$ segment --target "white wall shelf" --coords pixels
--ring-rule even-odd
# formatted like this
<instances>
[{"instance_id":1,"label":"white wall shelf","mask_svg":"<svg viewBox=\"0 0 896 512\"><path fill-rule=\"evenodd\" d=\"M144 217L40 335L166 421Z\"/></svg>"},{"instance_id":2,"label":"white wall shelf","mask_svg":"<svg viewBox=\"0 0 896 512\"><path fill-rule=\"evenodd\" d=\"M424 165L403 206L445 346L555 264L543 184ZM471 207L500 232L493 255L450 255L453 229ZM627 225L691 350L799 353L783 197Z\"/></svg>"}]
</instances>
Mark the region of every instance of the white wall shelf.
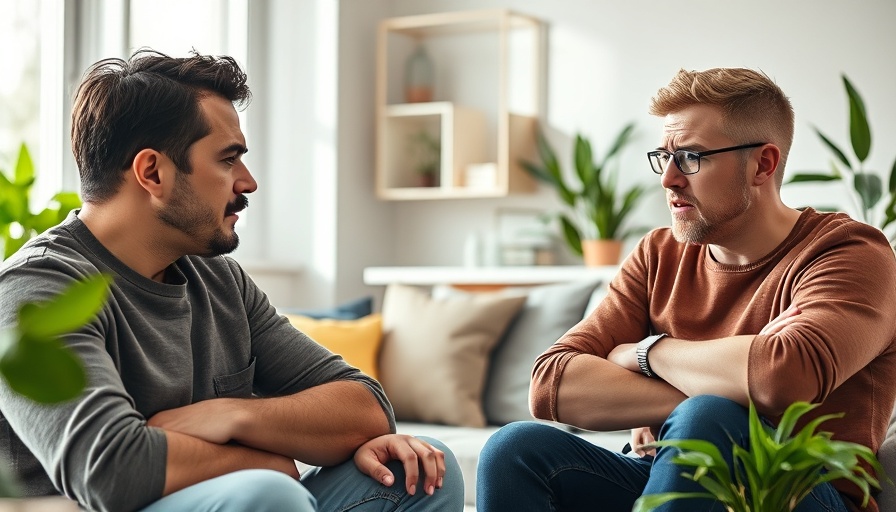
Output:
<instances>
[{"instance_id":1,"label":"white wall shelf","mask_svg":"<svg viewBox=\"0 0 896 512\"><path fill-rule=\"evenodd\" d=\"M416 200L507 196L512 193L534 191L535 183L518 164L521 159L534 159L535 133L540 110L543 31L541 20L507 10L478 10L430 14L386 19L380 23L378 34L377 85L377 139L376 180L378 197L387 200ZM435 67L435 101L423 103L406 103L402 89L405 61L417 44L427 44ZM438 180L423 186L419 177L420 157L414 154L410 141L422 131L440 141Z\"/></svg>"}]
</instances>

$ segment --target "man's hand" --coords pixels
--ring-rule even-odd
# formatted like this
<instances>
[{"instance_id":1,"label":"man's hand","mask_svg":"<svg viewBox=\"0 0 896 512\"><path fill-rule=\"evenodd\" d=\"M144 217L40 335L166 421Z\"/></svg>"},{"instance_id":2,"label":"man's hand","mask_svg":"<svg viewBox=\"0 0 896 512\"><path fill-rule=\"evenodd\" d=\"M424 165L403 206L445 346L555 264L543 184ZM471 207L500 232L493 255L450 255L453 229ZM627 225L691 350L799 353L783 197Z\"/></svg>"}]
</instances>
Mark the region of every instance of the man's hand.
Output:
<instances>
[{"instance_id":1,"label":"man's hand","mask_svg":"<svg viewBox=\"0 0 896 512\"><path fill-rule=\"evenodd\" d=\"M641 371L637 361L636 348L637 350L637 343L623 343L613 348L607 356L607 360L617 365L636 373L641 373Z\"/></svg>"},{"instance_id":2,"label":"man's hand","mask_svg":"<svg viewBox=\"0 0 896 512\"><path fill-rule=\"evenodd\" d=\"M650 427L639 427L631 430L631 439L630 444L633 451L641 457L647 455L656 456L656 449L645 450L644 446L655 441L655 437Z\"/></svg>"},{"instance_id":3,"label":"man's hand","mask_svg":"<svg viewBox=\"0 0 896 512\"><path fill-rule=\"evenodd\" d=\"M242 416L241 410L233 400L223 398L207 400L181 407L160 412L149 418L148 425L189 435L210 442L218 444L226 444L232 440L236 429L236 424Z\"/></svg>"},{"instance_id":4,"label":"man's hand","mask_svg":"<svg viewBox=\"0 0 896 512\"><path fill-rule=\"evenodd\" d=\"M406 488L409 495L414 495L419 478L419 467L423 470L425 477L423 488L427 495L432 495L436 489L441 488L446 469L444 452L419 439L411 436L398 434L388 434L373 439L360 447L354 455L354 462L360 471L388 487L394 483L394 475L384 464L392 460L402 461L406 476Z\"/></svg>"}]
</instances>

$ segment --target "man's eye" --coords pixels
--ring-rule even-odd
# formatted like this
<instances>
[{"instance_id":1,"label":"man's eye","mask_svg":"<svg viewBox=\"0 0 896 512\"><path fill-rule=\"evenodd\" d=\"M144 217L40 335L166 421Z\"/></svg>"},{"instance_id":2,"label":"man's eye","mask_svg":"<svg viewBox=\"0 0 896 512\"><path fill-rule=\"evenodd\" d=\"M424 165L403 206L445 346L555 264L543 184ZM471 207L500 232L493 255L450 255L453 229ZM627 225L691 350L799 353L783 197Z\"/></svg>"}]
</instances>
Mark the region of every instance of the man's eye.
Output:
<instances>
[{"instance_id":1,"label":"man's eye","mask_svg":"<svg viewBox=\"0 0 896 512\"><path fill-rule=\"evenodd\" d=\"M692 162L696 162L698 161L700 157L697 153L686 151L682 151L681 153L681 157L683 157L685 161Z\"/></svg>"}]
</instances>

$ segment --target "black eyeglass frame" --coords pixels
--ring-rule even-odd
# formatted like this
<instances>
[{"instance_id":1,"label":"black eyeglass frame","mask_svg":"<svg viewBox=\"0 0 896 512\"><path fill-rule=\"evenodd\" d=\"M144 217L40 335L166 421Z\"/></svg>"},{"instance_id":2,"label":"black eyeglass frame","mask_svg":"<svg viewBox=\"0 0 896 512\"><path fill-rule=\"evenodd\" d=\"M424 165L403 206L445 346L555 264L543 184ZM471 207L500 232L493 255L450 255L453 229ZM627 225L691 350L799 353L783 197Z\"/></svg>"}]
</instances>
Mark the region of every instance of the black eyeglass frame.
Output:
<instances>
[{"instance_id":1,"label":"black eyeglass frame","mask_svg":"<svg viewBox=\"0 0 896 512\"><path fill-rule=\"evenodd\" d=\"M659 156L664 154L670 156L673 161L680 172L685 175L692 175L700 172L700 161L703 157L721 153L739 150L759 147L769 143L761 142L759 143L750 143L718 149L698 152L689 150L679 149L673 152L663 149L654 150L647 153L648 158L652 172L661 176L665 171L665 167L659 170L654 167L654 159L658 160ZM686 154L696 156L697 160L697 170L690 172L685 172L679 161L679 154Z\"/></svg>"}]
</instances>

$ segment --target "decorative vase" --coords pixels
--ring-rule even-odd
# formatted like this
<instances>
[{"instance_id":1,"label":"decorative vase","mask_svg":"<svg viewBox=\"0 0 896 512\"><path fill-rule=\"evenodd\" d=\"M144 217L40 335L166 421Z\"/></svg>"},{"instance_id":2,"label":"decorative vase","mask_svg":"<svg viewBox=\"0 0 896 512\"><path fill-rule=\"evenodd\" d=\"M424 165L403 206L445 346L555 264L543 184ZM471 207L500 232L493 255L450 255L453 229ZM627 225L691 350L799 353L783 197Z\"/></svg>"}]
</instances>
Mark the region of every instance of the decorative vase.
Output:
<instances>
[{"instance_id":1,"label":"decorative vase","mask_svg":"<svg viewBox=\"0 0 896 512\"><path fill-rule=\"evenodd\" d=\"M425 102L433 101L434 68L431 61L422 44L418 43L415 49L406 62L405 69L405 98L408 103Z\"/></svg>"},{"instance_id":2,"label":"decorative vase","mask_svg":"<svg viewBox=\"0 0 896 512\"><path fill-rule=\"evenodd\" d=\"M595 266L616 265L620 262L623 242L620 240L583 240L581 241L585 266L593 267Z\"/></svg>"}]
</instances>

